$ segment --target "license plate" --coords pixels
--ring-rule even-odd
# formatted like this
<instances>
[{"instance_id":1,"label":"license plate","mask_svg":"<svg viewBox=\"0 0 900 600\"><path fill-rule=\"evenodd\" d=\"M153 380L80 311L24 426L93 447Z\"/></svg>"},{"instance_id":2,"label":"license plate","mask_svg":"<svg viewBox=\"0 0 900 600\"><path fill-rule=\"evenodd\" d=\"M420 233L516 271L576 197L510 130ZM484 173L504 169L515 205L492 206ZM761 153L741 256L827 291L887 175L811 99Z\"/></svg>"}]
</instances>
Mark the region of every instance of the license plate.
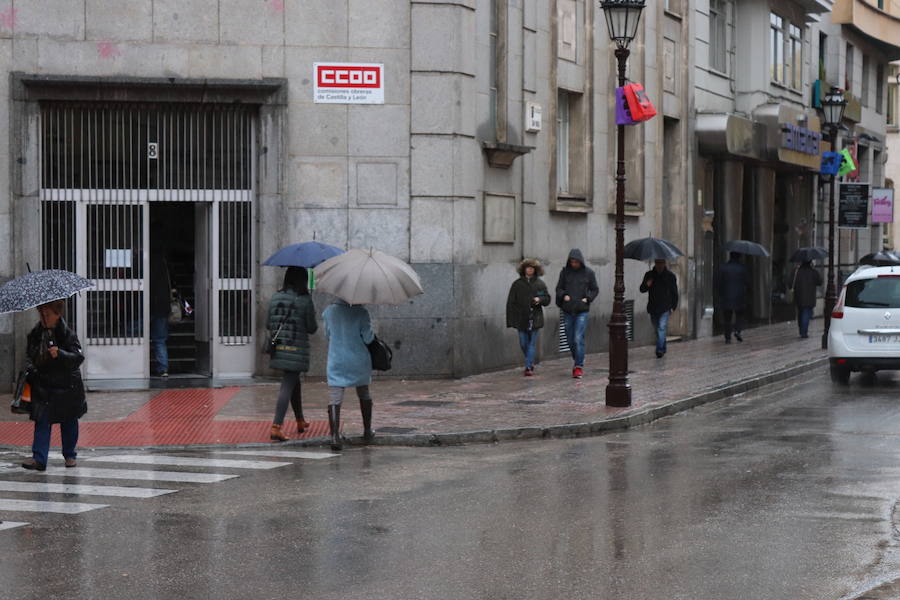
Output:
<instances>
[{"instance_id":1,"label":"license plate","mask_svg":"<svg viewBox=\"0 0 900 600\"><path fill-rule=\"evenodd\" d=\"M869 335L868 340L870 344L893 344L900 343L900 335Z\"/></svg>"}]
</instances>

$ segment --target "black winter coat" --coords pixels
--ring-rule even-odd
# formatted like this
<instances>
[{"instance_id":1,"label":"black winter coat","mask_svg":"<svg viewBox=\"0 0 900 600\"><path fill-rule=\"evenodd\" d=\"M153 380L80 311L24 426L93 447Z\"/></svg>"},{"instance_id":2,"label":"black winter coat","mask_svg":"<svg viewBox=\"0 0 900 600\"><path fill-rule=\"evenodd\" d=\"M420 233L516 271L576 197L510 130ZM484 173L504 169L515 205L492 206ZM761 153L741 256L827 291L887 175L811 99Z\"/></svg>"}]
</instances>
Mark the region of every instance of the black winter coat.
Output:
<instances>
[{"instance_id":1,"label":"black winter coat","mask_svg":"<svg viewBox=\"0 0 900 600\"><path fill-rule=\"evenodd\" d=\"M61 317L55 328L48 330L39 323L28 333L26 354L27 364L34 370L28 381L32 389L32 403L31 420L38 421L47 413L50 423L59 423L79 418L87 412L84 386L79 368L84 360L80 343L76 334ZM57 358L53 359L49 352L51 342L59 348Z\"/></svg>"},{"instance_id":2,"label":"black winter coat","mask_svg":"<svg viewBox=\"0 0 900 600\"><path fill-rule=\"evenodd\" d=\"M670 270L665 269L661 272L652 269L646 273L640 286L640 292L644 293L649 292L648 297L647 312L653 315L660 315L677 308L679 298L676 277ZM651 281L653 285L648 285Z\"/></svg>"},{"instance_id":3,"label":"black winter coat","mask_svg":"<svg viewBox=\"0 0 900 600\"><path fill-rule=\"evenodd\" d=\"M309 294L298 294L292 290L282 290L274 294L269 305L267 326L273 338L277 332L276 350L270 361L270 368L291 372L305 372L309 370L310 352L309 336L317 331L317 322L314 304Z\"/></svg>"},{"instance_id":4,"label":"black winter coat","mask_svg":"<svg viewBox=\"0 0 900 600\"><path fill-rule=\"evenodd\" d=\"M820 274L812 266L806 265L802 265L798 267L792 280L792 287L794 291L794 303L797 307L806 308L816 307L816 287L822 284L822 279Z\"/></svg>"},{"instance_id":5,"label":"black winter coat","mask_svg":"<svg viewBox=\"0 0 900 600\"><path fill-rule=\"evenodd\" d=\"M718 277L719 307L724 310L745 310L747 299L749 293L749 271L745 265L739 262L731 260L720 266Z\"/></svg>"},{"instance_id":6,"label":"black winter coat","mask_svg":"<svg viewBox=\"0 0 900 600\"><path fill-rule=\"evenodd\" d=\"M506 323L508 327L523 331L536 330L542 328L544 324L543 307L550 304L550 296L546 285L538 276L530 279L523 276L512 283L509 293L506 308ZM534 305L533 300L536 297L540 299L540 304Z\"/></svg>"},{"instance_id":7,"label":"black winter coat","mask_svg":"<svg viewBox=\"0 0 900 600\"><path fill-rule=\"evenodd\" d=\"M599 290L594 271L586 266L583 255L579 249L573 249L570 253L565 267L561 270L556 288L556 305L568 314L576 314L589 311L590 303L597 297ZM582 266L578 269L572 269L568 263L573 258L581 262ZM569 301L563 300L566 295L570 297ZM583 302L583 298L587 298L587 302Z\"/></svg>"}]
</instances>

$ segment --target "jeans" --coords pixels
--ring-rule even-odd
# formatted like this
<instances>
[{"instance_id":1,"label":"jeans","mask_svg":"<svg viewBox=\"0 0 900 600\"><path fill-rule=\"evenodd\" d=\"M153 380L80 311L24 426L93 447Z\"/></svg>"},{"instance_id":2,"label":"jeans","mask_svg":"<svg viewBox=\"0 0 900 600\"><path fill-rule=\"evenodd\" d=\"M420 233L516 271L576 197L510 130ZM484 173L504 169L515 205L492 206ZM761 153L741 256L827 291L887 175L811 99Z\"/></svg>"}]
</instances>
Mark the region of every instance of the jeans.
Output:
<instances>
[{"instance_id":1,"label":"jeans","mask_svg":"<svg viewBox=\"0 0 900 600\"><path fill-rule=\"evenodd\" d=\"M51 424L46 410L44 417L39 421L35 421L32 451L34 460L43 465L47 465L51 436ZM62 443L62 453L65 458L76 458L76 448L79 430L78 419L72 419L60 424Z\"/></svg>"},{"instance_id":2,"label":"jeans","mask_svg":"<svg viewBox=\"0 0 900 600\"><path fill-rule=\"evenodd\" d=\"M742 331L744 314L743 310L737 310L723 309L724 334L725 340L730 340L733 331L738 334Z\"/></svg>"},{"instance_id":3,"label":"jeans","mask_svg":"<svg viewBox=\"0 0 900 600\"><path fill-rule=\"evenodd\" d=\"M279 392L273 424L282 425L289 405L296 388L301 386L300 372L285 372L283 375Z\"/></svg>"},{"instance_id":4,"label":"jeans","mask_svg":"<svg viewBox=\"0 0 900 600\"><path fill-rule=\"evenodd\" d=\"M798 317L799 334L803 337L807 337L808 333L809 324L812 317L813 307L797 307Z\"/></svg>"},{"instance_id":5,"label":"jeans","mask_svg":"<svg viewBox=\"0 0 900 600\"><path fill-rule=\"evenodd\" d=\"M656 331L657 336L656 347L656 353L665 354L666 350L666 345L667 327L671 311L667 311L664 313L656 315L651 314L651 320Z\"/></svg>"},{"instance_id":6,"label":"jeans","mask_svg":"<svg viewBox=\"0 0 900 600\"><path fill-rule=\"evenodd\" d=\"M167 349L168 327L168 316L151 316L150 337L152 351L157 364L157 374L168 372L168 353Z\"/></svg>"},{"instance_id":7,"label":"jeans","mask_svg":"<svg viewBox=\"0 0 900 600\"><path fill-rule=\"evenodd\" d=\"M587 327L589 316L589 312L585 312L574 314L563 312L564 325L567 339L574 362L576 367L583 367L585 354L585 332Z\"/></svg>"},{"instance_id":8,"label":"jeans","mask_svg":"<svg viewBox=\"0 0 900 600\"><path fill-rule=\"evenodd\" d=\"M532 330L530 331L518 330L519 341L521 349L525 357L525 365L527 369L533 369L536 350L536 344L538 336L538 330Z\"/></svg>"}]
</instances>

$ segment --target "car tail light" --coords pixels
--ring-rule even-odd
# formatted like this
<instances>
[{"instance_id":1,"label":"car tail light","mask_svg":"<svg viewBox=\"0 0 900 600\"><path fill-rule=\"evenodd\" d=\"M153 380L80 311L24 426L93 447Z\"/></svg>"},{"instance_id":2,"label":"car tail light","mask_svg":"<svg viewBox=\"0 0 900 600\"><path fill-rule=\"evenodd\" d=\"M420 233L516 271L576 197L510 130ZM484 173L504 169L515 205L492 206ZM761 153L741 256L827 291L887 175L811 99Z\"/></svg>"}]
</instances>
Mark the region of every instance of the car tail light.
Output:
<instances>
[{"instance_id":1,"label":"car tail light","mask_svg":"<svg viewBox=\"0 0 900 600\"><path fill-rule=\"evenodd\" d=\"M838 301L833 310L832 315L831 314L832 319L842 319L844 315L844 305L847 286L843 287L839 297Z\"/></svg>"},{"instance_id":2,"label":"car tail light","mask_svg":"<svg viewBox=\"0 0 900 600\"><path fill-rule=\"evenodd\" d=\"M844 359L837 359L837 364L842 365L846 364L848 360Z\"/></svg>"}]
</instances>

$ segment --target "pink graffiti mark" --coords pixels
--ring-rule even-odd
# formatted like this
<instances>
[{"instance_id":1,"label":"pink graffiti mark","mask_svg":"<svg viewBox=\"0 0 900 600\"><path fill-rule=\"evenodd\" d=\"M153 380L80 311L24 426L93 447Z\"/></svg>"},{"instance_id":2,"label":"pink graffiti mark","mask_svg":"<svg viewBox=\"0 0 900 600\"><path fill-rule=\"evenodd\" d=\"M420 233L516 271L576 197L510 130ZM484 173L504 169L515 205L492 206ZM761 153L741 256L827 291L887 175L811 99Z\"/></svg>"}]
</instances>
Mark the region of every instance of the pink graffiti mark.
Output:
<instances>
[{"instance_id":1,"label":"pink graffiti mark","mask_svg":"<svg viewBox=\"0 0 900 600\"><path fill-rule=\"evenodd\" d=\"M285 4L284 0L269 0L268 4L271 10L277 13L281 13L285 11Z\"/></svg>"},{"instance_id":2,"label":"pink graffiti mark","mask_svg":"<svg viewBox=\"0 0 900 600\"><path fill-rule=\"evenodd\" d=\"M100 57L106 59L111 59L121 55L122 53L114 43L110 42L99 42L97 45L97 52Z\"/></svg>"},{"instance_id":3,"label":"pink graffiti mark","mask_svg":"<svg viewBox=\"0 0 900 600\"><path fill-rule=\"evenodd\" d=\"M0 25L5 28L10 30L14 29L16 23L17 13L17 9L11 7L8 11L4 11L0 12Z\"/></svg>"}]
</instances>

